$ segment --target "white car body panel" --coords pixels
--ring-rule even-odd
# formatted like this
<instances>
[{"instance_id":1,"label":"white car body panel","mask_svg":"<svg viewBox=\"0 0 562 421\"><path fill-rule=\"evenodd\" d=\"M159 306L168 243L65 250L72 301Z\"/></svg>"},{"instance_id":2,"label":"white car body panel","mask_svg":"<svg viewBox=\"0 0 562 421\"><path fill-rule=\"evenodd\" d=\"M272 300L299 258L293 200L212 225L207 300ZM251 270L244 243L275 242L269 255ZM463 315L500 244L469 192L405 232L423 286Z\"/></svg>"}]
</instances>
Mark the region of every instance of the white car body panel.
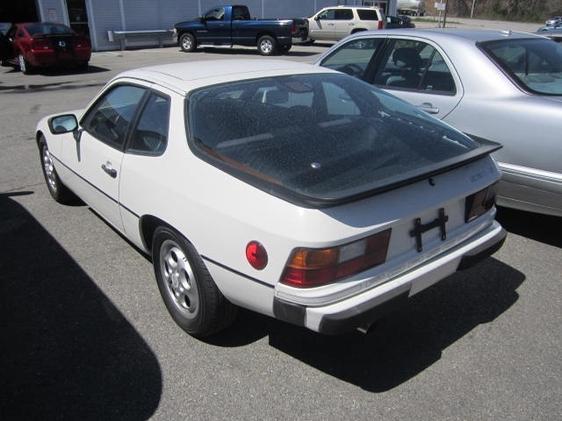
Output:
<instances>
[{"instance_id":1,"label":"white car body panel","mask_svg":"<svg viewBox=\"0 0 562 421\"><path fill-rule=\"evenodd\" d=\"M72 133L52 135L48 127L48 116L39 122L37 130L45 135L49 149L54 156L56 169L64 183L133 243L148 253L151 245L145 243L141 230L142 218L155 217L174 228L189 240L203 259L220 291L233 303L270 316L274 316L274 299L279 298L292 303L310 306L306 313L306 327L319 331L321 317L364 303L368 305L397 285L399 293L406 284L413 294L454 272L464 254L479 247L490 235L499 238L501 227L494 222L495 210L491 210L470 223L465 223L465 197L498 181L499 173L493 160L488 156L431 178L433 185L424 180L351 203L322 209L304 208L275 197L234 177L198 158L191 152L184 122L185 97L194 89L223 82L297 73L336 73L326 69L288 62L252 60L252 70L247 70L248 62L236 61L170 65L127 72L111 81L104 90L118 83L134 83L149 87L171 97L170 122L167 148L161 156L147 156L124 153L109 147L84 132L80 141L76 141ZM291 251L296 247L325 247L341 245L376 233L390 227L392 231L386 263L338 282L315 288L300 289L281 284L279 280ZM424 253L417 253L414 239L410 234L413 219L420 217L424 223L434 219L438 208L444 208L448 216L446 241L442 241L438 229L424 234ZM245 246L252 240L259 240L268 251L269 263L263 270L253 269L245 259ZM108 160L119 174L114 179L100 169Z\"/></svg>"}]
</instances>

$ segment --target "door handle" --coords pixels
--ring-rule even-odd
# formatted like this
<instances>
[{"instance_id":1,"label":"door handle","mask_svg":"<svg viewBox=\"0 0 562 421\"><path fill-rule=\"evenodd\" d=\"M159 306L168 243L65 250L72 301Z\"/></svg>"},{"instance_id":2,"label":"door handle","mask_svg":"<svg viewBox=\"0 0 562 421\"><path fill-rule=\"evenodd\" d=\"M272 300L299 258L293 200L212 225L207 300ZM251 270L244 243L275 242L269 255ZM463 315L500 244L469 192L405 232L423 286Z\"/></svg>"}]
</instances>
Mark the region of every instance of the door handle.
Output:
<instances>
[{"instance_id":1,"label":"door handle","mask_svg":"<svg viewBox=\"0 0 562 421\"><path fill-rule=\"evenodd\" d=\"M107 174L113 178L116 178L117 176L117 170L113 168L111 163L108 160L106 163L101 165L102 170L107 173Z\"/></svg>"},{"instance_id":2,"label":"door handle","mask_svg":"<svg viewBox=\"0 0 562 421\"><path fill-rule=\"evenodd\" d=\"M439 112L439 108L435 107L430 103L429 103L425 102L427 103L423 103L417 107L424 111L430 114L438 114Z\"/></svg>"}]
</instances>

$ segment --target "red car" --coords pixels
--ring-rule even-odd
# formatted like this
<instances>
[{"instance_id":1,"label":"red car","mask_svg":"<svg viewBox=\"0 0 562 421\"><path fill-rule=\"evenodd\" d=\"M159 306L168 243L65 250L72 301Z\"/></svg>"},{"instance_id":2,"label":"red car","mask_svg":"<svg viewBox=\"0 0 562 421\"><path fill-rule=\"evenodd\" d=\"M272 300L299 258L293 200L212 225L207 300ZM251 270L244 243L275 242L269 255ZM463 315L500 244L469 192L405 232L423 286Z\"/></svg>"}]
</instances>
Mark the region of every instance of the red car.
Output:
<instances>
[{"instance_id":1,"label":"red car","mask_svg":"<svg viewBox=\"0 0 562 421\"><path fill-rule=\"evenodd\" d=\"M76 66L80 68L87 68L91 55L91 44L87 38L77 34L68 26L56 23L42 22L22 23L14 24L8 32L7 36L12 46L10 53L9 62L18 67L24 73L28 73L36 68L67 66Z\"/></svg>"}]
</instances>

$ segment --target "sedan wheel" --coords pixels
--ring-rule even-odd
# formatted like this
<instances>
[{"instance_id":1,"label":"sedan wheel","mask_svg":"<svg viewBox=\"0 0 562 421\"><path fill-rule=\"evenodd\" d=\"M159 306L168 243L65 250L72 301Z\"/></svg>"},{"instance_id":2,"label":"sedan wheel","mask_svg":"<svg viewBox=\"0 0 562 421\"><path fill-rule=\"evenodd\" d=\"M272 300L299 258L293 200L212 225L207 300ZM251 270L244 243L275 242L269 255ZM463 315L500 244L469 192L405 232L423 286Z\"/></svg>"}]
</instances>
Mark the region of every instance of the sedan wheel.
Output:
<instances>
[{"instance_id":1,"label":"sedan wheel","mask_svg":"<svg viewBox=\"0 0 562 421\"><path fill-rule=\"evenodd\" d=\"M167 240L161 245L160 252L160 269L161 275L165 282L167 292L178 309L188 318L195 318L199 309L199 297L196 278L193 270L186 256L178 244L171 240Z\"/></svg>"},{"instance_id":2,"label":"sedan wheel","mask_svg":"<svg viewBox=\"0 0 562 421\"><path fill-rule=\"evenodd\" d=\"M40 139L40 153L42 170L49 192L54 200L62 204L70 204L79 203L79 201L75 195L62 183L55 169L52 156L49 151L44 137L42 135Z\"/></svg>"},{"instance_id":3,"label":"sedan wheel","mask_svg":"<svg viewBox=\"0 0 562 421\"><path fill-rule=\"evenodd\" d=\"M152 242L152 256L154 269L159 289L165 304L174 321L184 330L191 335L201 337L208 336L223 329L233 322L236 314L236 309L221 293L194 247L181 234L166 226L161 226L155 230Z\"/></svg>"},{"instance_id":4,"label":"sedan wheel","mask_svg":"<svg viewBox=\"0 0 562 421\"><path fill-rule=\"evenodd\" d=\"M19 54L18 57L18 65L21 72L25 74L29 74L30 70L31 72L31 67L27 61L22 54Z\"/></svg>"}]
</instances>

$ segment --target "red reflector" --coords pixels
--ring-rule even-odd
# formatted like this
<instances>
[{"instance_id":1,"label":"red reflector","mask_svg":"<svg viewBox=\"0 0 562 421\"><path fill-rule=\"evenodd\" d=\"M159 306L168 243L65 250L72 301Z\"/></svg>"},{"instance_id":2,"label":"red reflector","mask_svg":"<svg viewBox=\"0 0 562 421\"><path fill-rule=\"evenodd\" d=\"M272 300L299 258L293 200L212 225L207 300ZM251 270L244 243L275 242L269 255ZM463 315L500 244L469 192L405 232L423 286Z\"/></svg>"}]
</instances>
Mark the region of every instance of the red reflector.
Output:
<instances>
[{"instance_id":1,"label":"red reflector","mask_svg":"<svg viewBox=\"0 0 562 421\"><path fill-rule=\"evenodd\" d=\"M261 270L265 268L268 262L268 257L267 253L265 249L259 242L255 241L251 241L246 247L246 257L251 266L258 270Z\"/></svg>"},{"instance_id":2,"label":"red reflector","mask_svg":"<svg viewBox=\"0 0 562 421\"><path fill-rule=\"evenodd\" d=\"M381 20L379 20L378 23L378 27L379 31L380 29L384 29L384 22Z\"/></svg>"}]
</instances>

